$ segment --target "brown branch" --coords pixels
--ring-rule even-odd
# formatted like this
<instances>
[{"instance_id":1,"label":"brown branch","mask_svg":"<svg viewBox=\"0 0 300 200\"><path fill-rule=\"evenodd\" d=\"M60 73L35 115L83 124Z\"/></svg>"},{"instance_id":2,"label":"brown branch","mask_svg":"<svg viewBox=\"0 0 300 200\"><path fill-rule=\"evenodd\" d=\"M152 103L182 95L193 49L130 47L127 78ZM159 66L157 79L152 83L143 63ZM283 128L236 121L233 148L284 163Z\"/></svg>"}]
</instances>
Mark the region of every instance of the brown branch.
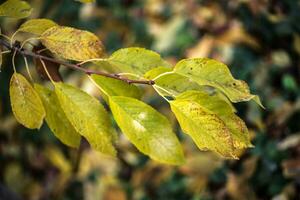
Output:
<instances>
[{"instance_id":1,"label":"brown branch","mask_svg":"<svg viewBox=\"0 0 300 200\"><path fill-rule=\"evenodd\" d=\"M0 45L6 47L8 50L15 51L19 54L28 57L30 57L38 59L46 60L50 62L62 65L68 67L72 69L81 71L88 75L94 74L112 78L123 81L129 84L135 83L138 84L154 85L156 83L152 80L135 80L126 78L121 76L117 74L110 74L105 72L99 71L83 68L80 65L76 64L69 63L61 60L59 60L35 53L26 49L20 47L19 42L17 42L12 46L10 45L8 41L2 38L0 38Z\"/></svg>"}]
</instances>

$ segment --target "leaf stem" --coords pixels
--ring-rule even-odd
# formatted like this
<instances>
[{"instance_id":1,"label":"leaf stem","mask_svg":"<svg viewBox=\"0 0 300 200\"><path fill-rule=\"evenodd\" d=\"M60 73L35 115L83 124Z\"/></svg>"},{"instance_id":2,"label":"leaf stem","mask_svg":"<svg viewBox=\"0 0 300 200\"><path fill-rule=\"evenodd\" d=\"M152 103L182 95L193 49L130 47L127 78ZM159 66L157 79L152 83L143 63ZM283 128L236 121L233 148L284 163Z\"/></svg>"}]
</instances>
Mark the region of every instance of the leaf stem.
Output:
<instances>
[{"instance_id":1,"label":"leaf stem","mask_svg":"<svg viewBox=\"0 0 300 200\"><path fill-rule=\"evenodd\" d=\"M19 48L21 47L17 45L14 45L20 42L16 42L12 47L7 41L2 38L0 38L0 45L4 46L5 47L9 50L15 51L17 53L27 57L30 57L38 59L46 60L50 62L59 64L72 69L80 71L88 75L95 74L103 76L120 80L125 82L129 84L138 84L153 85L156 83L152 80L137 80L129 79L125 77L123 77L117 74L110 74L105 72L82 68L80 64L75 64L69 63L64 61L49 57L38 54L23 48Z\"/></svg>"}]
</instances>

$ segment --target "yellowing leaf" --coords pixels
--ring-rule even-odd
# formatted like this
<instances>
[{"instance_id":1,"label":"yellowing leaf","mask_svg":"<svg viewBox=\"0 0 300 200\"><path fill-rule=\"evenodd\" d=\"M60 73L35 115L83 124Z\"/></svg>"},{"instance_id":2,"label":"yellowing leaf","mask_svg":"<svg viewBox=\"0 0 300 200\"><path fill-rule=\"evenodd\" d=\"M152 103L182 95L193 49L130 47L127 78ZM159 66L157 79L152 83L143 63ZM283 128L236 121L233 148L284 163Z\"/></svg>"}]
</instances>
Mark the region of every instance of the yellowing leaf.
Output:
<instances>
[{"instance_id":1,"label":"yellowing leaf","mask_svg":"<svg viewBox=\"0 0 300 200\"><path fill-rule=\"evenodd\" d=\"M149 156L153 159L162 162L172 164L182 164L184 160L183 153L179 142L176 136L173 132L170 124L166 118L154 109L148 105L138 100L128 97L114 96L109 99L110 107L117 123L122 131L135 146L143 153Z\"/></svg>"},{"instance_id":2,"label":"yellowing leaf","mask_svg":"<svg viewBox=\"0 0 300 200\"><path fill-rule=\"evenodd\" d=\"M100 40L94 34L87 31L79 30L74 28L68 27L58 26L54 26L44 32L41 36L41 40L44 46L46 46L50 51L59 56L63 58L72 60L81 61L102 57L104 49L102 44Z\"/></svg>"},{"instance_id":3,"label":"yellowing leaf","mask_svg":"<svg viewBox=\"0 0 300 200\"><path fill-rule=\"evenodd\" d=\"M211 150L216 152L225 157L237 158L238 149L243 149L252 146L250 142L248 131L244 123L239 117L234 114L232 107L223 100L217 96L211 96L206 93L198 91L189 91L178 96L176 100L171 101L171 108L184 132L190 135L201 150Z\"/></svg>"},{"instance_id":4,"label":"yellowing leaf","mask_svg":"<svg viewBox=\"0 0 300 200\"><path fill-rule=\"evenodd\" d=\"M233 142L229 130L222 121L222 120L208 110L204 108L196 102L189 100L175 100L171 102L171 108L175 115L180 125L184 132L190 135L200 150L211 150L216 152L220 154L225 157L230 157L237 158L234 154Z\"/></svg>"},{"instance_id":5,"label":"yellowing leaf","mask_svg":"<svg viewBox=\"0 0 300 200\"><path fill-rule=\"evenodd\" d=\"M160 55L153 51L142 48L133 47L131 48L126 48L118 50L111 55L106 61L113 68L115 68L120 71L123 72L131 73L139 75L143 75L148 71L156 67L163 66L168 66L168 65L160 56Z\"/></svg>"},{"instance_id":6,"label":"yellowing leaf","mask_svg":"<svg viewBox=\"0 0 300 200\"><path fill-rule=\"evenodd\" d=\"M124 81L119 80L102 76L96 75L91 75L91 76L94 81L99 87L101 89L103 93L109 96L126 96L135 98L139 99L141 96L141 92L138 87L132 84L125 83Z\"/></svg>"},{"instance_id":7,"label":"yellowing leaf","mask_svg":"<svg viewBox=\"0 0 300 200\"><path fill-rule=\"evenodd\" d=\"M238 149L245 148L253 146L250 141L248 130L245 124L238 116L234 114L235 110L230 103L225 100L222 96L214 94L210 95L204 92L198 91L188 91L176 97L177 99L182 99L191 100L197 102L202 106L208 109L219 117L225 124L230 130L233 141L233 146Z\"/></svg>"},{"instance_id":8,"label":"yellowing leaf","mask_svg":"<svg viewBox=\"0 0 300 200\"><path fill-rule=\"evenodd\" d=\"M35 89L39 94L41 98L46 111L46 115L45 119L49 127L54 134L60 141L69 146L74 147L78 147L80 143L80 136L76 131L72 125L67 118L67 117L61 107L54 91L52 91L49 89L35 83L34 87Z\"/></svg>"},{"instance_id":9,"label":"yellowing leaf","mask_svg":"<svg viewBox=\"0 0 300 200\"><path fill-rule=\"evenodd\" d=\"M57 26L57 24L51 20L47 19L31 19L22 24L18 30L19 31L26 32L38 35L44 34L42 33L44 32L50 28L54 26Z\"/></svg>"},{"instance_id":10,"label":"yellowing leaf","mask_svg":"<svg viewBox=\"0 0 300 200\"><path fill-rule=\"evenodd\" d=\"M72 86L66 84L60 83L55 83L55 91L61 106L68 119L78 133L85 137L94 149L106 154L115 155L116 151L112 143L114 138L115 132L112 126L108 115L106 111L102 105L98 100L84 92Z\"/></svg>"},{"instance_id":11,"label":"yellowing leaf","mask_svg":"<svg viewBox=\"0 0 300 200\"><path fill-rule=\"evenodd\" d=\"M16 0L9 0L0 5L0 16L5 16L19 19L20 18L25 18L31 15L32 9L28 3L24 1Z\"/></svg>"},{"instance_id":12,"label":"yellowing leaf","mask_svg":"<svg viewBox=\"0 0 300 200\"><path fill-rule=\"evenodd\" d=\"M19 123L20 123L26 127L31 129L40 128L43 122L43 118L45 117L45 110L43 106L42 102L39 96L28 81L21 74L15 73L11 76L10 85L10 90L9 88L11 104L14 115Z\"/></svg>"},{"instance_id":13,"label":"yellowing leaf","mask_svg":"<svg viewBox=\"0 0 300 200\"><path fill-rule=\"evenodd\" d=\"M187 77L195 81L200 85L206 85L214 87L225 93L232 102L248 101L254 99L260 106L261 104L259 98L255 95L250 94L249 88L247 84L243 81L234 79L226 65L215 60L210 59L206 58L197 58L193 59L185 59L181 61L175 66L174 71L179 74Z\"/></svg>"}]
</instances>

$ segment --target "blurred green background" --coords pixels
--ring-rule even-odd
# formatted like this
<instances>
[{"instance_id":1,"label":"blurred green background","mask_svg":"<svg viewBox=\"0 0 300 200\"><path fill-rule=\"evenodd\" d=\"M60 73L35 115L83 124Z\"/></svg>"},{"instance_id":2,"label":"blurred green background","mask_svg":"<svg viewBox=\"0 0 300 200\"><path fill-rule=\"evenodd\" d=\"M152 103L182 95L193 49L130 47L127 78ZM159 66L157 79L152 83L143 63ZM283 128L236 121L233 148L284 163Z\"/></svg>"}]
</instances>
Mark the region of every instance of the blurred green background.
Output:
<instances>
[{"instance_id":1,"label":"blurred green background","mask_svg":"<svg viewBox=\"0 0 300 200\"><path fill-rule=\"evenodd\" d=\"M247 81L253 93L260 96L266 108L265 111L252 102L235 104L238 110L238 115L247 122L255 148L242 152L240 160L225 160L212 153L199 151L188 137L181 132L173 116L169 111L169 106L149 88L144 88L146 94L143 100L160 110L171 120L182 142L187 160L185 165L177 167L165 165L150 160L139 152L120 134L118 159L106 157L92 150L86 145L79 151L65 146L57 140L45 125L38 131L28 130L17 123L11 113L8 91L10 77L12 73L11 55L5 55L0 80L0 193L15 193L15 199L34 200L62 199L67 200L123 200L127 199L146 200L156 200L263 199L285 200L290 199L300 199L300 50L300 2L296 0L147 0L100 0L92 4L83 4L70 0L31 0L30 3L35 10L30 18L49 18L60 24L90 31L99 36L105 45L108 54L122 47L139 46L157 51L172 64L183 58L200 57L211 57L227 64L235 77ZM78 86L98 96L96 89L85 79L83 74L62 69L64 80ZM0 18L2 32L10 36L24 20L16 20ZM18 70L24 71L20 57ZM24 35L20 34L17 39L23 39Z\"/></svg>"}]
</instances>

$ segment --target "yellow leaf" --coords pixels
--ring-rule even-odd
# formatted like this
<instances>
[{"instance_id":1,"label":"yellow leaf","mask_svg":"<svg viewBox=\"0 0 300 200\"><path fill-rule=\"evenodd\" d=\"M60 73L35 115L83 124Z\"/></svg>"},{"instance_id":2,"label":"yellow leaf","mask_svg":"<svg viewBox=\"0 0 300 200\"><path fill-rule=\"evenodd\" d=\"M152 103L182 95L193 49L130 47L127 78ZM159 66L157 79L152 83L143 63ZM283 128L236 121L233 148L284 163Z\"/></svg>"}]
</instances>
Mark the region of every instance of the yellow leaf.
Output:
<instances>
[{"instance_id":1,"label":"yellow leaf","mask_svg":"<svg viewBox=\"0 0 300 200\"><path fill-rule=\"evenodd\" d=\"M109 104L115 119L117 123L122 131L135 146L143 153L149 156L153 159L162 162L170 164L181 164L184 162L184 158L181 146L168 120L162 115L154 109L148 105L138 100L128 97L114 96L109 98Z\"/></svg>"},{"instance_id":2,"label":"yellow leaf","mask_svg":"<svg viewBox=\"0 0 300 200\"><path fill-rule=\"evenodd\" d=\"M245 148L254 146L250 142L249 132L244 122L238 116L234 114L236 109L233 109L232 105L219 95L210 95L206 93L199 91L187 91L176 98L179 99L185 99L192 100L198 102L202 106L208 109L219 117L223 121L230 131L233 141L233 146L238 149Z\"/></svg>"},{"instance_id":3,"label":"yellow leaf","mask_svg":"<svg viewBox=\"0 0 300 200\"><path fill-rule=\"evenodd\" d=\"M19 31L26 32L38 35L40 35L44 32L50 28L54 26L57 26L57 24L51 20L47 19L31 19L22 24L18 30Z\"/></svg>"},{"instance_id":4,"label":"yellow leaf","mask_svg":"<svg viewBox=\"0 0 300 200\"><path fill-rule=\"evenodd\" d=\"M44 46L45 46L53 53L63 58L72 60L81 61L102 57L104 48L100 40L94 34L87 31L79 30L74 28L68 27L59 26L55 26L45 31L41 36L41 40Z\"/></svg>"},{"instance_id":5,"label":"yellow leaf","mask_svg":"<svg viewBox=\"0 0 300 200\"><path fill-rule=\"evenodd\" d=\"M20 18L25 18L31 15L32 9L28 3L24 1L16 0L9 0L0 5L0 16L5 16L19 19Z\"/></svg>"},{"instance_id":6,"label":"yellow leaf","mask_svg":"<svg viewBox=\"0 0 300 200\"><path fill-rule=\"evenodd\" d=\"M188 91L176 97L178 98L171 102L171 108L179 122L184 132L190 135L201 150L211 150L216 152L225 157L237 158L238 149L242 149L253 146L250 142L248 130L245 124L239 117L234 114L234 111L230 105L220 97L216 96L210 96L209 94L199 91Z\"/></svg>"},{"instance_id":7,"label":"yellow leaf","mask_svg":"<svg viewBox=\"0 0 300 200\"><path fill-rule=\"evenodd\" d=\"M222 63L212 59L204 58L195 58L193 59L185 59L181 61L175 66L174 71L179 74L187 77L195 81L200 85L206 85L214 87L225 93L228 98L233 102L248 101L252 99L261 105L260 101L258 96L251 94L248 85L243 81L234 79L226 65Z\"/></svg>"},{"instance_id":8,"label":"yellow leaf","mask_svg":"<svg viewBox=\"0 0 300 200\"><path fill-rule=\"evenodd\" d=\"M11 102L12 110L18 122L26 127L31 129L40 128L43 122L43 118L45 117L45 110L43 106L42 102L39 96L28 81L21 74L15 73L11 76L10 85L10 98Z\"/></svg>"},{"instance_id":9,"label":"yellow leaf","mask_svg":"<svg viewBox=\"0 0 300 200\"><path fill-rule=\"evenodd\" d=\"M199 149L206 151L207 150L211 150L216 152L225 157L230 157L235 158L232 138L229 130L222 121L214 114L197 103L193 101L189 100L175 100L171 102L171 108L175 115L183 131L191 136L194 142L195 142Z\"/></svg>"},{"instance_id":10,"label":"yellow leaf","mask_svg":"<svg viewBox=\"0 0 300 200\"><path fill-rule=\"evenodd\" d=\"M45 119L49 127L54 134L60 141L69 146L74 147L78 147L80 143L80 136L69 121L66 116L60 105L56 95L55 92L54 92L47 88L37 84L35 84L34 87L35 89L39 94L41 98L46 111L46 115Z\"/></svg>"},{"instance_id":11,"label":"yellow leaf","mask_svg":"<svg viewBox=\"0 0 300 200\"><path fill-rule=\"evenodd\" d=\"M108 114L102 105L98 100L84 92L72 86L62 83L55 83L55 91L61 106L68 119L78 133L85 137L94 149L106 154L115 155L116 151L113 145L113 139L116 133L113 128L110 120Z\"/></svg>"}]
</instances>

